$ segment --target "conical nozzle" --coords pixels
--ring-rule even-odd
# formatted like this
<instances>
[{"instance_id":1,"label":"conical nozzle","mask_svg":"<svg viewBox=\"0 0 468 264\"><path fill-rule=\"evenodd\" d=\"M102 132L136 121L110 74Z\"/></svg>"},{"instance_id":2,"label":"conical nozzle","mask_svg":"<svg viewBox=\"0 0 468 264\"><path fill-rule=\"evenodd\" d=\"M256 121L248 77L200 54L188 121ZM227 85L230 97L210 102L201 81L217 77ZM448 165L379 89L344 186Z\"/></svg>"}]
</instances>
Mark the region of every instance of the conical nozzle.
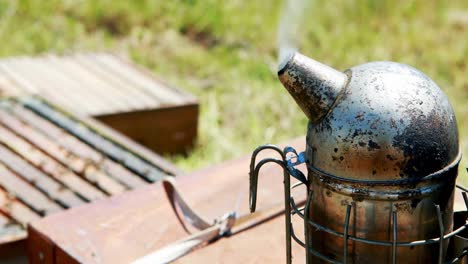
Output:
<instances>
[{"instance_id":1,"label":"conical nozzle","mask_svg":"<svg viewBox=\"0 0 468 264\"><path fill-rule=\"evenodd\" d=\"M290 56L288 60L280 64L280 68L278 72L279 79L312 123L316 123L329 112L338 96L347 84L348 79L347 75L328 66L307 57L299 53L295 53Z\"/></svg>"}]
</instances>

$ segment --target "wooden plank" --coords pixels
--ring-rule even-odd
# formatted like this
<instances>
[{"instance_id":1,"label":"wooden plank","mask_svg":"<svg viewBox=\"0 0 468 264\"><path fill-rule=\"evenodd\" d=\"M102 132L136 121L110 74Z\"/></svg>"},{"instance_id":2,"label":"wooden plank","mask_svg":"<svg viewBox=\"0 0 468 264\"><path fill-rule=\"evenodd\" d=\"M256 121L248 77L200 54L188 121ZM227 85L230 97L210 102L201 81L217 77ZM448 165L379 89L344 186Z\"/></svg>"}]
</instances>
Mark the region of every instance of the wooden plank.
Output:
<instances>
[{"instance_id":1,"label":"wooden plank","mask_svg":"<svg viewBox=\"0 0 468 264\"><path fill-rule=\"evenodd\" d=\"M133 106L129 105L126 101L126 95L117 90L109 89L108 90L109 84L100 80L96 74L88 69L79 65L69 57L48 56L48 58L51 62L55 62L67 75L68 81L78 84L81 88L76 90L79 94L75 100L83 100L89 96L100 99L99 100L98 104L102 105L102 111L108 112L112 109L116 109L116 111L127 111L131 110ZM73 104L69 106L73 108ZM93 114L87 112L85 114Z\"/></svg>"},{"instance_id":2,"label":"wooden plank","mask_svg":"<svg viewBox=\"0 0 468 264\"><path fill-rule=\"evenodd\" d=\"M73 97L70 93L65 91L59 92L63 87L57 85L57 83L47 78L47 73L42 72L46 69L38 68L33 65L25 64L27 65L21 65L19 57L14 59L7 59L0 61L0 65L4 71L8 73L9 76L13 78L15 82L16 82L26 89L34 94L40 94L48 99L53 101L62 105L66 105L70 102L73 102ZM45 87L43 86L50 87L57 90L54 94L46 91L42 91L40 87ZM85 105L83 105L83 102L78 101L73 103L80 109L85 109ZM44 74L46 78L43 78Z\"/></svg>"},{"instance_id":3,"label":"wooden plank","mask_svg":"<svg viewBox=\"0 0 468 264\"><path fill-rule=\"evenodd\" d=\"M62 184L54 180L35 167L30 164L7 148L0 144L0 159L3 164L18 175L29 182L29 183L48 195L52 199L63 206L67 208L83 204L84 200L68 189Z\"/></svg>"},{"instance_id":4,"label":"wooden plank","mask_svg":"<svg viewBox=\"0 0 468 264\"><path fill-rule=\"evenodd\" d=\"M45 236L36 230L33 226L29 225L28 228L27 246L27 250L28 260L30 264L56 264L55 259L54 248L55 246L53 242Z\"/></svg>"},{"instance_id":5,"label":"wooden plank","mask_svg":"<svg viewBox=\"0 0 468 264\"><path fill-rule=\"evenodd\" d=\"M124 185L117 181L107 174L94 164L70 152L63 148L54 141L48 138L26 124L15 118L2 109L0 109L0 123L19 134L23 138L27 140L46 153L61 162L63 166L66 166L76 173L80 175L100 189L111 195L121 193L127 189Z\"/></svg>"},{"instance_id":6,"label":"wooden plank","mask_svg":"<svg viewBox=\"0 0 468 264\"><path fill-rule=\"evenodd\" d=\"M153 149L157 149L161 153L186 153L194 144L197 136L198 112L198 105L194 104L184 106L167 108L155 110L141 111L136 111L128 113L122 113L114 115L107 115L97 116L96 118L117 130L141 144ZM152 122L156 119L159 122ZM133 125L128 126L129 122ZM179 118L174 118L175 115Z\"/></svg>"},{"instance_id":7,"label":"wooden plank","mask_svg":"<svg viewBox=\"0 0 468 264\"><path fill-rule=\"evenodd\" d=\"M9 111L13 115L20 119L44 134L55 140L63 147L79 156L83 157L94 162L98 163L105 158L102 154L82 142L75 137L69 134L64 130L54 125L50 122L31 111L26 109L20 105L9 102L3 101L0 105Z\"/></svg>"},{"instance_id":8,"label":"wooden plank","mask_svg":"<svg viewBox=\"0 0 468 264\"><path fill-rule=\"evenodd\" d=\"M54 140L63 148L77 156L81 157L87 161L87 163L92 163L101 168L110 176L133 189L143 186L147 184L141 177L131 172L119 164L109 159L104 155L79 140L62 129L56 126L32 112L16 104L7 104L4 102L0 107L3 107L16 117L39 131L44 135Z\"/></svg>"},{"instance_id":9,"label":"wooden plank","mask_svg":"<svg viewBox=\"0 0 468 264\"><path fill-rule=\"evenodd\" d=\"M187 235L179 223L168 202L160 182L145 187L87 205L76 208L42 219L31 224L36 231L51 241L71 258L80 263L127 263L152 252ZM178 185L184 198L194 210L206 219L213 219L233 210L237 210L240 215L249 214L248 203L248 171L251 155L247 156L204 170L177 178ZM276 208L283 203L282 187L282 170L275 166L265 166L262 174L269 177L262 177L259 182L260 189L258 210ZM272 215L261 215L248 223L250 227L268 218ZM302 138L289 143L301 150L300 146L304 146L306 141ZM304 199L305 192L296 196L299 201ZM249 226L245 226L235 232L240 232ZM60 223L61 229L52 228Z\"/></svg>"},{"instance_id":10,"label":"wooden plank","mask_svg":"<svg viewBox=\"0 0 468 264\"><path fill-rule=\"evenodd\" d=\"M0 92L0 96L6 96L4 97L12 96L16 96L21 94L25 92L25 91L16 85L15 84L9 77L4 74L0 74ZM0 73L1 73L1 67L0 69Z\"/></svg>"},{"instance_id":11,"label":"wooden plank","mask_svg":"<svg viewBox=\"0 0 468 264\"><path fill-rule=\"evenodd\" d=\"M13 255L9 252L5 252L6 250L11 251L15 251L14 253L18 253L17 249L19 245L15 242L22 240L26 237L26 232L23 225L14 221L9 217L1 213L0 214L0 244L2 245L0 248L0 260L3 260L8 257L10 257Z\"/></svg>"},{"instance_id":12,"label":"wooden plank","mask_svg":"<svg viewBox=\"0 0 468 264\"><path fill-rule=\"evenodd\" d=\"M51 200L44 194L36 189L9 170L2 164L0 164L0 185L4 187L9 193L13 194L39 214L44 215L48 215L62 210L62 208Z\"/></svg>"},{"instance_id":13,"label":"wooden plank","mask_svg":"<svg viewBox=\"0 0 468 264\"><path fill-rule=\"evenodd\" d=\"M80 65L89 70L93 72L95 76L102 80L102 82L108 85L108 87L106 90L107 93L112 93L116 91L125 95L125 102L134 109L145 109L149 107L157 107L160 103L147 95L139 91L138 87L122 80L119 75L108 71L106 71L106 67L97 63L95 56L86 56L81 54L77 54L72 57L75 61L77 65Z\"/></svg>"},{"instance_id":14,"label":"wooden plank","mask_svg":"<svg viewBox=\"0 0 468 264\"><path fill-rule=\"evenodd\" d=\"M122 76L129 79L139 87L143 88L161 101L162 101L167 105L176 105L196 102L196 98L189 94L180 90L171 87L155 77L150 71L127 60L125 58L113 56L109 54L99 54L95 56L105 62L109 67L113 67L113 70L117 71Z\"/></svg>"},{"instance_id":15,"label":"wooden plank","mask_svg":"<svg viewBox=\"0 0 468 264\"><path fill-rule=\"evenodd\" d=\"M0 244L5 244L20 240L20 239L24 239L26 235L26 232L22 226L10 220L7 216L0 214Z\"/></svg>"},{"instance_id":16,"label":"wooden plank","mask_svg":"<svg viewBox=\"0 0 468 264\"><path fill-rule=\"evenodd\" d=\"M2 126L0 126L0 141L18 153L31 163L45 172L56 180L60 182L84 198L89 201L93 200L100 199L106 196L104 193L84 180L83 179L66 168L53 159L46 155L30 144Z\"/></svg>"},{"instance_id":17,"label":"wooden plank","mask_svg":"<svg viewBox=\"0 0 468 264\"><path fill-rule=\"evenodd\" d=\"M47 86L41 87L41 90L47 91L49 93L59 93L68 92L73 98L71 102L80 102L77 104L73 103L72 106L83 104L85 107L79 109L75 108L72 110L84 113L87 110L92 110L93 112L85 113L92 115L98 112L106 111L109 96L100 98L100 96L96 96L93 87L85 86L81 85L81 83L74 82L59 68L63 68L63 66L57 66L55 63L45 62L43 57L38 59L31 59L35 64L46 70L48 74L47 78L55 83L55 87L49 85Z\"/></svg>"},{"instance_id":18,"label":"wooden plank","mask_svg":"<svg viewBox=\"0 0 468 264\"><path fill-rule=\"evenodd\" d=\"M192 126L184 126L181 120L176 127L164 126L158 126L158 138L171 137L176 139L178 134L182 140L173 140L167 143L150 144L151 149L159 153L182 153L193 146L195 140L198 117L198 102L194 96L170 86L155 77L153 73L127 60L105 53L82 53L66 56L47 55L38 57L19 56L0 60L0 85L7 87L5 92L11 95L13 90L28 92L42 96L60 105L66 106L75 112L98 117L102 120L109 120L113 124L118 123L118 129L124 127L121 123L129 120L125 113L140 111L149 111L153 116L151 122L141 123L141 127L147 126L147 131L155 131L155 124L161 123L158 119L162 117L162 123L170 119L177 120L182 116ZM135 136L139 142L154 142L154 133L144 133L144 129L136 133L127 133L128 136ZM186 106L194 112L178 116L180 110L167 111L171 108L179 108ZM115 120L120 114L124 115L119 122ZM130 123L126 123L126 133ZM158 113L158 109L163 109L162 113ZM190 129L184 132L182 128ZM189 140L183 137L190 136Z\"/></svg>"},{"instance_id":19,"label":"wooden plank","mask_svg":"<svg viewBox=\"0 0 468 264\"><path fill-rule=\"evenodd\" d=\"M11 81L12 79L14 83L18 84L19 88L23 89L27 92L32 93L37 93L38 91L36 84L33 83L28 80L26 80L23 78L21 73L16 72L10 64L8 59L4 59L6 60L0 61L0 72L1 72L7 76Z\"/></svg>"},{"instance_id":20,"label":"wooden plank","mask_svg":"<svg viewBox=\"0 0 468 264\"><path fill-rule=\"evenodd\" d=\"M0 123L31 143L33 144L72 169L77 172L82 172L86 164L86 161L62 148L50 139L39 133L39 132L28 125L22 122L4 110L0 108Z\"/></svg>"},{"instance_id":21,"label":"wooden plank","mask_svg":"<svg viewBox=\"0 0 468 264\"><path fill-rule=\"evenodd\" d=\"M145 159L145 156L139 155L131 150L133 143L127 144L121 141L122 137L116 133L110 134L113 136L108 138L109 132L102 126L98 127L89 119L83 122L83 118L79 118L75 116L72 117L64 112L59 111L46 103L35 98L22 98L20 101L24 106L34 111L45 118L64 129L89 145L91 145L100 151L106 154L106 156L121 164L151 182L158 180L167 175L158 165L154 164L151 160Z\"/></svg>"},{"instance_id":22,"label":"wooden plank","mask_svg":"<svg viewBox=\"0 0 468 264\"><path fill-rule=\"evenodd\" d=\"M39 60L35 60L28 58L19 62L19 67L24 67L27 69L37 72L39 74L33 75L35 81L41 84L40 91L45 93L46 98L54 93L66 99L66 105L73 101L74 111L83 112L87 109L90 112L86 113L92 115L105 110L106 106L100 101L89 93L84 93L83 96L84 96L83 100L75 100L79 91L84 88L74 83L67 83L68 79L60 74L54 74L54 72L49 69L47 64L45 64Z\"/></svg>"},{"instance_id":23,"label":"wooden plank","mask_svg":"<svg viewBox=\"0 0 468 264\"><path fill-rule=\"evenodd\" d=\"M107 158L102 160L103 161L99 163L102 168L111 175L113 175L114 178L118 178L120 180L132 189L138 188L147 185L147 182L143 180L138 176L134 174L127 169L125 168L121 165Z\"/></svg>"},{"instance_id":24,"label":"wooden plank","mask_svg":"<svg viewBox=\"0 0 468 264\"><path fill-rule=\"evenodd\" d=\"M109 138L112 138L114 142L121 145L126 147L127 150L143 158L168 175L180 175L184 172L178 168L174 165L159 155L149 150L133 140L132 140L123 134L119 133L93 118L78 115L74 115L78 121L82 122L90 127L95 130Z\"/></svg>"},{"instance_id":25,"label":"wooden plank","mask_svg":"<svg viewBox=\"0 0 468 264\"><path fill-rule=\"evenodd\" d=\"M41 217L40 215L29 208L14 197L2 189L0 189L0 211L5 214L9 216L19 223L25 226L29 222L40 219ZM10 222L12 221L8 221L8 223Z\"/></svg>"}]
</instances>

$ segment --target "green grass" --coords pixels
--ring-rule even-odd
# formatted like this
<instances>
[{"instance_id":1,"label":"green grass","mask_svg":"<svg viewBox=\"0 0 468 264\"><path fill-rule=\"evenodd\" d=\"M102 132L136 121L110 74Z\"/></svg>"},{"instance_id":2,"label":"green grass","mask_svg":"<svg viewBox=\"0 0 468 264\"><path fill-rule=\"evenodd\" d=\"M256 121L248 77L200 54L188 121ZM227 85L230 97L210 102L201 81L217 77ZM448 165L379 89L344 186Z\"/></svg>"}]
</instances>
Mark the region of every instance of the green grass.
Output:
<instances>
[{"instance_id":1,"label":"green grass","mask_svg":"<svg viewBox=\"0 0 468 264\"><path fill-rule=\"evenodd\" d=\"M74 1L38 0L22 1L0 0L0 56L54 52L109 50L121 54L127 54L136 62L145 66L167 81L196 95L201 103L199 135L197 146L188 157L172 157L176 164L187 170L203 167L250 152L258 145L270 142L279 142L288 138L305 134L307 120L276 79L276 32L282 1L276 0L265 1L217 0L142 1L88 0ZM426 0L412 1L331 1L316 1L303 26L301 52L341 70L369 61L380 60L393 60L413 65L432 77L448 95L456 110L464 152L468 153L468 82L467 74L468 42L468 2L463 0L439 1Z\"/></svg>"}]
</instances>

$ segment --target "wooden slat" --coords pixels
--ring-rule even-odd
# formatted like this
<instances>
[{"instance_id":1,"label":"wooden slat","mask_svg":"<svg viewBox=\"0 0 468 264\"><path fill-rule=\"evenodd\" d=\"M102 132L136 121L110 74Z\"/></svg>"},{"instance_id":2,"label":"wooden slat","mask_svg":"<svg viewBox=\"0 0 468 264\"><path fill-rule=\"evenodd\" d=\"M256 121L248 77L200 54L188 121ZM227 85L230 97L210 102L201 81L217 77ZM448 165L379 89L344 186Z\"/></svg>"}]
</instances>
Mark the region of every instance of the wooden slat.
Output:
<instances>
[{"instance_id":1,"label":"wooden slat","mask_svg":"<svg viewBox=\"0 0 468 264\"><path fill-rule=\"evenodd\" d=\"M34 65L30 65L30 63L20 63L25 58L16 58L12 59L7 59L0 61L0 65L4 71L8 73L9 76L13 78L15 82L16 82L29 91L35 94L40 94L57 103L66 105L67 103L72 102L73 96L70 92L62 91L62 87L57 85L57 83L48 79L47 74L42 68L38 68ZM41 87L45 86L53 87L57 91L54 93L50 93L46 91L42 91ZM74 103L78 107L83 108L82 102L79 101Z\"/></svg>"},{"instance_id":2,"label":"wooden slat","mask_svg":"<svg viewBox=\"0 0 468 264\"><path fill-rule=\"evenodd\" d=\"M23 89L28 92L33 94L38 92L37 86L29 81L22 78L20 73L18 73L14 70L13 70L11 66L8 62L10 61L6 59L7 60L0 61L0 71L1 73L6 75L11 81L12 79L14 83L18 84L19 88Z\"/></svg>"},{"instance_id":3,"label":"wooden slat","mask_svg":"<svg viewBox=\"0 0 468 264\"><path fill-rule=\"evenodd\" d=\"M10 115L2 109L0 109L0 123L11 129L30 142L62 163L63 166L66 166L73 170L74 172L83 176L90 182L111 195L121 193L127 188L102 171L95 164L91 163L59 146L56 142L46 137L26 124L22 123L17 119Z\"/></svg>"},{"instance_id":4,"label":"wooden slat","mask_svg":"<svg viewBox=\"0 0 468 264\"><path fill-rule=\"evenodd\" d=\"M43 96L49 96L56 93L58 96L66 98L66 102L61 103L65 105L72 103L73 101L74 111L81 112L89 111L88 114L92 115L105 110L106 106L91 93L84 93L82 100L76 100L78 92L83 88L74 83L63 85L67 82L67 78L58 74L51 74L47 64L45 64L39 60L28 59L30 60L23 60L23 64L21 66L37 72L38 74L34 75L34 80L39 83L42 83L40 90L47 94Z\"/></svg>"},{"instance_id":5,"label":"wooden slat","mask_svg":"<svg viewBox=\"0 0 468 264\"><path fill-rule=\"evenodd\" d=\"M0 108L0 123L6 127L13 131L23 138L24 138L53 157L57 159L75 171L79 172L83 171L86 164L86 161L62 148L53 141L41 134L36 130L32 128L28 125L23 123L19 120L4 110Z\"/></svg>"},{"instance_id":6,"label":"wooden slat","mask_svg":"<svg viewBox=\"0 0 468 264\"><path fill-rule=\"evenodd\" d=\"M77 155L97 163L101 162L105 157L100 153L82 142L62 129L58 127L31 111L25 108L20 105L10 102L5 101L0 103L0 106L9 111L13 115L34 128L50 138L55 140L63 147Z\"/></svg>"},{"instance_id":7,"label":"wooden slat","mask_svg":"<svg viewBox=\"0 0 468 264\"><path fill-rule=\"evenodd\" d=\"M100 167L109 175L133 189L143 186L147 184L142 178L126 169L121 165L109 159L104 155L79 140L62 129L56 126L32 112L16 104L8 104L2 103L0 107L5 106L3 107L16 117L39 131L44 135L54 140L63 148L77 156L81 157L87 161L87 163L92 163Z\"/></svg>"},{"instance_id":8,"label":"wooden slat","mask_svg":"<svg viewBox=\"0 0 468 264\"><path fill-rule=\"evenodd\" d=\"M125 148L122 144L103 136L100 131L102 129L95 130L88 126L83 126L83 122L78 118L69 116L54 109L49 105L45 104L36 98L24 98L20 100L26 107L34 111L59 126L88 144L93 146L100 151L104 153L113 160L122 164L139 175L144 177L150 182L159 180L167 174L162 171L149 161L134 153Z\"/></svg>"},{"instance_id":9,"label":"wooden slat","mask_svg":"<svg viewBox=\"0 0 468 264\"><path fill-rule=\"evenodd\" d=\"M39 76L39 78L49 79L50 81L56 83L55 87L50 85L42 87L41 86L41 90L45 90L49 93L58 93L60 94L66 91L69 95L73 97L69 102L69 104L73 101L73 105L83 104L85 107L81 109L82 110L74 108L74 111L84 112L87 108L93 111L93 113L104 111L109 107L105 105L110 98L100 98L100 96L96 96L96 93L92 87L82 85L78 82L74 82L66 75L62 72L58 70L55 64L45 62L44 59L31 59L32 63L43 69L47 72L47 76ZM62 89L61 93L58 89ZM80 102L77 104L75 102Z\"/></svg>"},{"instance_id":10,"label":"wooden slat","mask_svg":"<svg viewBox=\"0 0 468 264\"><path fill-rule=\"evenodd\" d=\"M40 219L41 217L39 214L33 211L15 198L0 188L0 209L4 214L8 215L19 223L25 226L29 222Z\"/></svg>"},{"instance_id":11,"label":"wooden slat","mask_svg":"<svg viewBox=\"0 0 468 264\"><path fill-rule=\"evenodd\" d=\"M6 215L0 213L0 244L11 244L12 242L24 239L26 236L26 232L24 229L22 224L16 222L10 218ZM2 260L2 255L6 254L0 250L0 260ZM0 197L0 203L2 202L1 199L1 194Z\"/></svg>"},{"instance_id":12,"label":"wooden slat","mask_svg":"<svg viewBox=\"0 0 468 264\"><path fill-rule=\"evenodd\" d=\"M72 190L88 200L94 200L102 198L106 196L104 193L84 180L83 179L66 168L53 159L49 157L24 140L14 134L2 126L0 126L0 141L1 141L20 155L58 181L59 181Z\"/></svg>"},{"instance_id":13,"label":"wooden slat","mask_svg":"<svg viewBox=\"0 0 468 264\"><path fill-rule=\"evenodd\" d=\"M42 215L46 215L62 210L62 208L51 200L44 194L40 192L32 186L13 173L9 170L2 164L0 164L0 185L4 187L8 192L13 194L26 204L36 211Z\"/></svg>"},{"instance_id":14,"label":"wooden slat","mask_svg":"<svg viewBox=\"0 0 468 264\"><path fill-rule=\"evenodd\" d=\"M72 57L77 65L81 65L90 71L94 72L94 75L101 79L103 83L106 83L109 87L106 92L111 93L117 91L122 94L126 95L125 102L135 109L144 109L150 107L155 107L159 105L158 101L155 100L147 95L143 93L133 84L123 81L120 76L106 71L106 68L96 62L94 56L91 57L78 54Z\"/></svg>"},{"instance_id":15,"label":"wooden slat","mask_svg":"<svg viewBox=\"0 0 468 264\"><path fill-rule=\"evenodd\" d=\"M125 146L126 150L137 155L151 164L155 167L161 170L161 172L167 175L180 175L184 172L178 168L174 165L166 160L162 156L158 155L139 144L123 134L119 133L100 122L92 118L87 117L78 115L73 115L77 120L86 124L95 131L99 131L101 135L104 135L120 145Z\"/></svg>"},{"instance_id":16,"label":"wooden slat","mask_svg":"<svg viewBox=\"0 0 468 264\"><path fill-rule=\"evenodd\" d=\"M159 153L183 153L192 148L196 135L198 116L198 102L194 96L169 86L155 77L151 72L122 58L105 53L83 53L66 56L47 55L36 57L20 56L0 60L0 93L4 91L7 95L16 95L15 90L39 95L79 113L91 116L98 117L102 121L108 121L113 125L117 124L118 129L126 128L126 135L143 144L149 142L149 147ZM138 126L146 128L135 133L126 122L124 127L120 123L128 121L127 113L140 113L145 110L144 116L152 115L150 122L142 122ZM171 122L174 126L157 124L166 123L168 119L177 120L181 122ZM180 107L187 107L184 115L179 115ZM171 138L168 142L154 140L154 138ZM121 119L116 121L121 114ZM169 108L176 111L168 111ZM190 126L184 124L190 122Z\"/></svg>"},{"instance_id":17,"label":"wooden slat","mask_svg":"<svg viewBox=\"0 0 468 264\"><path fill-rule=\"evenodd\" d=\"M127 169L125 168L121 165L111 160L106 158L107 159L103 159L101 163L99 163L103 170L107 172L114 177L117 178L127 185L133 189L141 187L147 185L148 183L138 176L134 174Z\"/></svg>"},{"instance_id":18,"label":"wooden slat","mask_svg":"<svg viewBox=\"0 0 468 264\"><path fill-rule=\"evenodd\" d=\"M2 163L14 172L46 194L51 198L67 208L83 204L84 200L68 189L62 184L54 180L44 173L2 145L0 145L0 159Z\"/></svg>"},{"instance_id":19,"label":"wooden slat","mask_svg":"<svg viewBox=\"0 0 468 264\"><path fill-rule=\"evenodd\" d=\"M63 85L71 85L75 88L77 95L76 99L80 98L84 99L88 97L93 99L87 103L99 104L101 111L109 112L109 109L120 109L122 112L130 109L127 104L117 98L125 98L125 94L114 93L104 90L103 87L108 84L100 82L96 78L95 74L84 69L72 61L67 57L60 58L53 55L49 55L43 59L45 64L50 65L57 71L61 72L66 78L64 80ZM72 108L73 104L71 104Z\"/></svg>"},{"instance_id":20,"label":"wooden slat","mask_svg":"<svg viewBox=\"0 0 468 264\"><path fill-rule=\"evenodd\" d=\"M2 214L0 214L0 227L6 226L8 224L12 222L12 220L6 216ZM0 191L0 204L4 204L2 200L1 193L3 191Z\"/></svg>"},{"instance_id":21,"label":"wooden slat","mask_svg":"<svg viewBox=\"0 0 468 264\"><path fill-rule=\"evenodd\" d=\"M3 96L14 96L19 95L25 92L25 91L16 85L7 75L3 74L1 74L1 68L0 70L0 95Z\"/></svg>"},{"instance_id":22,"label":"wooden slat","mask_svg":"<svg viewBox=\"0 0 468 264\"><path fill-rule=\"evenodd\" d=\"M166 105L174 104L176 105L182 103L184 99L181 94L176 91L149 77L147 73L142 70L137 70L135 66L130 64L129 63L108 54L99 54L94 56L102 63L114 71L123 78L124 78L137 85L135 86L139 88L155 97L160 102Z\"/></svg>"},{"instance_id":23,"label":"wooden slat","mask_svg":"<svg viewBox=\"0 0 468 264\"><path fill-rule=\"evenodd\" d=\"M6 216L0 214L0 222L2 222L6 224L0 225L0 244L10 243L13 241L15 241L26 238L26 232L21 225L16 223L12 223Z\"/></svg>"}]
</instances>

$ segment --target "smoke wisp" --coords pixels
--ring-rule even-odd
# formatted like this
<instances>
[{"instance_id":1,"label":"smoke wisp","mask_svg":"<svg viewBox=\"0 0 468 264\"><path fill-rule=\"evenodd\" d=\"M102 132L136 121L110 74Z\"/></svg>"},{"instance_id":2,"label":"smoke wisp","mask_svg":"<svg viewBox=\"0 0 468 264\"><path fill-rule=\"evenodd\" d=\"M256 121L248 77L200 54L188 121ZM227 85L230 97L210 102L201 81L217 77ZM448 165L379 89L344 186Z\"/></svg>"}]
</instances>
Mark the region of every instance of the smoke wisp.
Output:
<instances>
[{"instance_id":1,"label":"smoke wisp","mask_svg":"<svg viewBox=\"0 0 468 264\"><path fill-rule=\"evenodd\" d=\"M300 29L306 22L307 14L310 13L313 0L285 0L279 22L277 38L278 48L278 68L281 69L287 62L292 55L298 50L300 42Z\"/></svg>"}]
</instances>

